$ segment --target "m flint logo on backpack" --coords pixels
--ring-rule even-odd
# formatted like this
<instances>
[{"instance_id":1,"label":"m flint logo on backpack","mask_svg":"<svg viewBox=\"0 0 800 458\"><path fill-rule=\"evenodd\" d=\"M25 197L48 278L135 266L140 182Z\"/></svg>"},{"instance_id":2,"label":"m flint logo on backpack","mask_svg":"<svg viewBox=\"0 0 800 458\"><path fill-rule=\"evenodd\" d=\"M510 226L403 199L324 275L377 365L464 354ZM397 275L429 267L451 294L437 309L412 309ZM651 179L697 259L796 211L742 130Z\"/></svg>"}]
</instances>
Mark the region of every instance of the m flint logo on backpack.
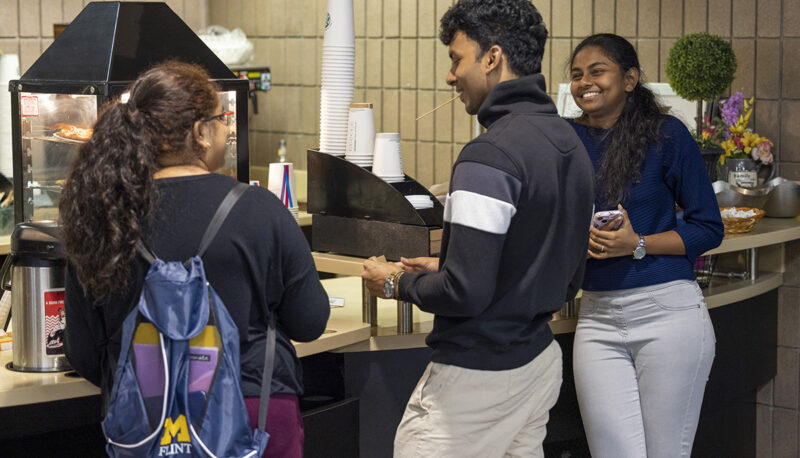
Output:
<instances>
[{"instance_id":1,"label":"m flint logo on backpack","mask_svg":"<svg viewBox=\"0 0 800 458\"><path fill-rule=\"evenodd\" d=\"M191 454L192 445L190 442L190 435L185 416L181 414L173 423L172 418L166 418L164 425L164 434L161 439L158 451L158 456L172 456L178 454Z\"/></svg>"}]
</instances>

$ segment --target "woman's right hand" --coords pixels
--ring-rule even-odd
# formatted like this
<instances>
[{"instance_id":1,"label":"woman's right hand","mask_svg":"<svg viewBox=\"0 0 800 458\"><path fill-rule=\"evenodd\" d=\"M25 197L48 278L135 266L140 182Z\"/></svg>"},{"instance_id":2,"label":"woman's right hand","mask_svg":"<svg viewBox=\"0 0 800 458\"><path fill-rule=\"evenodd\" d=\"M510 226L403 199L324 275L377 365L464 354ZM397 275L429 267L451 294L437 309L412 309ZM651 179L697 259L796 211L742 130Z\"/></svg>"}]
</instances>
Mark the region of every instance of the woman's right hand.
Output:
<instances>
[{"instance_id":1,"label":"woman's right hand","mask_svg":"<svg viewBox=\"0 0 800 458\"><path fill-rule=\"evenodd\" d=\"M401 257L400 266L407 272L414 273L423 271L430 272L439 272L439 258L433 257L427 257L405 258Z\"/></svg>"},{"instance_id":2,"label":"woman's right hand","mask_svg":"<svg viewBox=\"0 0 800 458\"><path fill-rule=\"evenodd\" d=\"M623 214L623 222L620 228L614 231L599 230L593 226L590 230L588 253L589 258L598 259L603 259L626 256L631 256L634 250L638 245L639 235L634 231L627 213L625 209L619 204L618 208Z\"/></svg>"}]
</instances>

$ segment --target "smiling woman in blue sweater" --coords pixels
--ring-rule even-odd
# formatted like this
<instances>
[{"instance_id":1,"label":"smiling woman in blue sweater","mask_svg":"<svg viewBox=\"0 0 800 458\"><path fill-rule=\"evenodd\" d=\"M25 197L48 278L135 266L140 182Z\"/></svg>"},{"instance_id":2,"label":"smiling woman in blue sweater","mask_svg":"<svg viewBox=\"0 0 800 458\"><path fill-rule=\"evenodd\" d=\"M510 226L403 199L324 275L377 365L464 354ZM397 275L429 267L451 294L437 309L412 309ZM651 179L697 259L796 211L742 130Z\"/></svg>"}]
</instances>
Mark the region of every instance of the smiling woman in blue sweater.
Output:
<instances>
[{"instance_id":1,"label":"smiling woman in blue sweater","mask_svg":"<svg viewBox=\"0 0 800 458\"><path fill-rule=\"evenodd\" d=\"M690 455L705 387L714 356L715 336L704 299L693 273L695 257L721 244L723 228L715 196L697 145L684 125L672 116L664 115L653 94L642 84L638 58L632 45L623 38L609 33L587 37L573 52L571 63L571 92L583 115L569 122L586 146L596 172L596 210L619 209L624 220L618 230L610 230L610 225L591 229L583 296L574 346L574 373L580 408L592 457L681 457ZM684 224L678 225L674 205L684 209Z\"/></svg>"}]
</instances>

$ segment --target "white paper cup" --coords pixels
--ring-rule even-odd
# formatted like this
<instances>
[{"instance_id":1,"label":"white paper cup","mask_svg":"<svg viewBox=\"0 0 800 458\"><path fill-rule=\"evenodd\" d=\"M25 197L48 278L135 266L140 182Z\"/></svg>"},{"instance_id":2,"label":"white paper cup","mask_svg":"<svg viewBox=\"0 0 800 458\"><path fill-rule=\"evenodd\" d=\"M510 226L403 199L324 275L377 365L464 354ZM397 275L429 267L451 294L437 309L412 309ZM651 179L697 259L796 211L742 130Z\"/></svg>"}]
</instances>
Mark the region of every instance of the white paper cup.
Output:
<instances>
[{"instance_id":1,"label":"white paper cup","mask_svg":"<svg viewBox=\"0 0 800 458\"><path fill-rule=\"evenodd\" d=\"M335 47L327 46L323 46L322 51L322 55L337 56L345 56L345 57L349 56L351 57L355 55L355 48L352 46Z\"/></svg>"},{"instance_id":2,"label":"white paper cup","mask_svg":"<svg viewBox=\"0 0 800 458\"><path fill-rule=\"evenodd\" d=\"M321 90L321 94L328 96L334 96L338 95L345 96L350 96L354 93L353 84L352 82L349 83L337 81L338 82L324 82Z\"/></svg>"},{"instance_id":3,"label":"white paper cup","mask_svg":"<svg viewBox=\"0 0 800 458\"><path fill-rule=\"evenodd\" d=\"M355 52L354 48L350 48L346 49L323 49L321 53L322 56L328 58L332 61L353 61L355 57Z\"/></svg>"},{"instance_id":4,"label":"white paper cup","mask_svg":"<svg viewBox=\"0 0 800 458\"><path fill-rule=\"evenodd\" d=\"M353 0L328 0L327 5L327 14L323 41L323 45L334 46L354 46L354 29Z\"/></svg>"},{"instance_id":5,"label":"white paper cup","mask_svg":"<svg viewBox=\"0 0 800 458\"><path fill-rule=\"evenodd\" d=\"M323 69L321 76L323 82L329 81L333 82L340 81L345 81L351 84L354 79L354 73L353 66L350 66L346 68L336 69Z\"/></svg>"},{"instance_id":6,"label":"white paper cup","mask_svg":"<svg viewBox=\"0 0 800 458\"><path fill-rule=\"evenodd\" d=\"M320 148L325 152L341 156L345 154L347 135L347 124L349 104L353 101L355 50L353 11L353 0L327 0L327 13L322 48L320 107Z\"/></svg>"},{"instance_id":7,"label":"white paper cup","mask_svg":"<svg viewBox=\"0 0 800 458\"><path fill-rule=\"evenodd\" d=\"M434 204L429 195L407 195L406 198L412 205L415 209L419 209L432 208Z\"/></svg>"},{"instance_id":8,"label":"white paper cup","mask_svg":"<svg viewBox=\"0 0 800 458\"><path fill-rule=\"evenodd\" d=\"M373 164L372 173L380 177L395 179L403 176L402 159L400 145L400 137L399 133L376 133L373 151Z\"/></svg>"},{"instance_id":9,"label":"white paper cup","mask_svg":"<svg viewBox=\"0 0 800 458\"><path fill-rule=\"evenodd\" d=\"M20 75L20 67L18 55L14 54L2 54L0 57L0 80L5 84L3 92L8 92L7 89L8 81L18 79ZM8 93L3 95L8 96Z\"/></svg>"},{"instance_id":10,"label":"white paper cup","mask_svg":"<svg viewBox=\"0 0 800 458\"><path fill-rule=\"evenodd\" d=\"M354 103L349 106L348 128L347 133L346 156L357 156L361 158L371 158L373 153L374 143L374 123L373 108L371 103Z\"/></svg>"},{"instance_id":11,"label":"white paper cup","mask_svg":"<svg viewBox=\"0 0 800 458\"><path fill-rule=\"evenodd\" d=\"M322 49L324 50L333 51L343 51L354 50L354 44L352 45L339 45L331 43L323 43Z\"/></svg>"},{"instance_id":12,"label":"white paper cup","mask_svg":"<svg viewBox=\"0 0 800 458\"><path fill-rule=\"evenodd\" d=\"M11 106L11 100L8 91L8 84L10 80L14 80L20 78L20 73L19 60L17 54L4 54L0 56L0 172L10 180L13 174L12 145Z\"/></svg>"},{"instance_id":13,"label":"white paper cup","mask_svg":"<svg viewBox=\"0 0 800 458\"><path fill-rule=\"evenodd\" d=\"M354 78L348 76L331 73L327 74L323 74L321 78L322 85L321 88L326 91L330 89L347 91L352 92L354 88Z\"/></svg>"},{"instance_id":14,"label":"white paper cup","mask_svg":"<svg viewBox=\"0 0 800 458\"><path fill-rule=\"evenodd\" d=\"M280 199L284 206L291 210L298 207L294 174L293 163L270 163L268 179L268 189Z\"/></svg>"}]
</instances>

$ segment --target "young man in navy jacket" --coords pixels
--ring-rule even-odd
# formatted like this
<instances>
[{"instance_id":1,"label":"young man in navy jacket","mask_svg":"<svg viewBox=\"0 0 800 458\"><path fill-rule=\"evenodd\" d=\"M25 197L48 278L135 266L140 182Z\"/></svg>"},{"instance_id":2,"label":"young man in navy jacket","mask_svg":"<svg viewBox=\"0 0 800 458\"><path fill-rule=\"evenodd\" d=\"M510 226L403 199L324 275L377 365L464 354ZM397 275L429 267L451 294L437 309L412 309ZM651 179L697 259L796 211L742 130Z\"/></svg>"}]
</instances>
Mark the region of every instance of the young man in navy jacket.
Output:
<instances>
[{"instance_id":1,"label":"young man in navy jacket","mask_svg":"<svg viewBox=\"0 0 800 458\"><path fill-rule=\"evenodd\" d=\"M547 31L536 8L527 0L459 0L441 19L441 39L448 47L452 64L446 82L457 90L468 114L476 114L486 132L465 145L453 167L448 198L445 207L441 257L402 259L402 271L395 264L366 260L363 274L372 295L406 300L435 315L434 326L426 342L433 350L432 359L410 399L395 438L395 457L422 456L541 456L549 412L557 399L562 377L562 353L548 325L553 313L574 296L582 280L594 197L592 165L579 138L558 113L546 90L540 71Z\"/></svg>"}]
</instances>

